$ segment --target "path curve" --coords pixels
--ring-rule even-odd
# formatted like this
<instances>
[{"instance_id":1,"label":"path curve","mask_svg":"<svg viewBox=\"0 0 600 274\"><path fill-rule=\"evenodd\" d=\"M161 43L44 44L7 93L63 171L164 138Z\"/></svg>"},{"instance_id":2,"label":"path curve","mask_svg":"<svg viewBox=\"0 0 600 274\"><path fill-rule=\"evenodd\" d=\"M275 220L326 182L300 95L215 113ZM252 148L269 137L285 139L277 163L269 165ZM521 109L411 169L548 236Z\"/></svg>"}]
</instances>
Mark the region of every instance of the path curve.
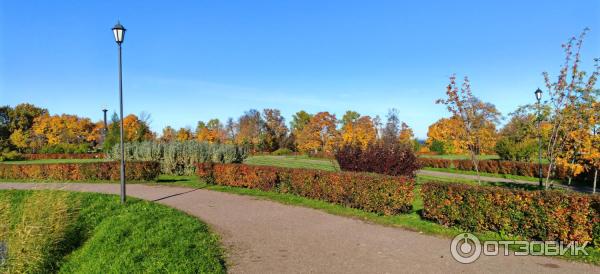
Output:
<instances>
[{"instance_id":1,"label":"path curve","mask_svg":"<svg viewBox=\"0 0 600 274\"><path fill-rule=\"evenodd\" d=\"M450 239L426 235L402 229L367 223L360 220L333 215L309 208L286 205L253 197L185 187L137 185L128 185L128 195L165 204L196 216L212 226L213 230L220 234L222 243L226 249L228 269L231 273L438 273L516 273L600 273L600 267L545 257L520 257L514 256L482 257L473 264L464 265L453 261L449 251ZM87 184L73 183L63 184L37 183L0 183L0 189L61 189L73 191L94 192L116 194L119 190L119 184Z\"/></svg>"}]
</instances>

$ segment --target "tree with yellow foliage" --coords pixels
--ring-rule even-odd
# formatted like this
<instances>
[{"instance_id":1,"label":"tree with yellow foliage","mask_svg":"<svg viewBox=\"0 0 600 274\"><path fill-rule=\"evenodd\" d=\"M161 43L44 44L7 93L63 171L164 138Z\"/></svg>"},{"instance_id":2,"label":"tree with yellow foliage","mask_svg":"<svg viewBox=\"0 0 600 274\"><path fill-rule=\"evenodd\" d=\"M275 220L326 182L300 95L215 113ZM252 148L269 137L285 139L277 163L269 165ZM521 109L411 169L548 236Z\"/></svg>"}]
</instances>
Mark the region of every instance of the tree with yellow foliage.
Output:
<instances>
[{"instance_id":1,"label":"tree with yellow foliage","mask_svg":"<svg viewBox=\"0 0 600 274\"><path fill-rule=\"evenodd\" d=\"M191 129L187 128L180 128L177 132L176 136L176 140L178 141L182 141L193 140L194 138Z\"/></svg>"},{"instance_id":2,"label":"tree with yellow foliage","mask_svg":"<svg viewBox=\"0 0 600 274\"><path fill-rule=\"evenodd\" d=\"M600 71L597 58L595 62L595 69L590 75L581 70L581 50L584 38L589 30L587 27L577 38L573 37L563 45L565 61L560 70L556 82L551 81L548 72L543 72L547 93L549 98L545 105L550 111L546 119L552 124L546 151L546 157L549 161L545 187L548 188L550 184L550 176L556 165L567 163L577 155L580 150L585 149L586 144L594 144L590 141L585 141L592 138L590 132L593 132L590 116L595 116L596 107L591 99L596 91L595 87Z\"/></svg>"},{"instance_id":3,"label":"tree with yellow foliage","mask_svg":"<svg viewBox=\"0 0 600 274\"><path fill-rule=\"evenodd\" d=\"M55 146L63 144L79 145L86 144L90 146L92 142L98 141L93 131L96 126L89 118L81 118L75 115L69 115L65 114L52 116L45 114L34 119L32 130L33 137L35 149L47 146Z\"/></svg>"},{"instance_id":4,"label":"tree with yellow foliage","mask_svg":"<svg viewBox=\"0 0 600 274\"><path fill-rule=\"evenodd\" d=\"M444 118L440 119L433 124L429 126L427 136L426 144L432 151L439 150L440 153L457 154L462 154L466 153L467 147L463 140L461 140L460 136L464 135L462 125L460 121L457 117L452 117L450 118ZM435 143L442 144L443 148L434 149L433 147Z\"/></svg>"},{"instance_id":5,"label":"tree with yellow foliage","mask_svg":"<svg viewBox=\"0 0 600 274\"><path fill-rule=\"evenodd\" d=\"M340 138L340 135L336 128L337 118L328 112L319 112L310 119L309 123L305 125L301 132L299 132L296 140L298 149L303 152L316 153L322 152L323 153L332 153Z\"/></svg>"},{"instance_id":6,"label":"tree with yellow foliage","mask_svg":"<svg viewBox=\"0 0 600 274\"><path fill-rule=\"evenodd\" d=\"M359 118L351 120L345 122L343 126L341 135L342 139L342 144L347 145L359 145L362 149L366 149L369 145L375 142L377 137L377 132L372 120L370 116L360 116Z\"/></svg>"}]
</instances>

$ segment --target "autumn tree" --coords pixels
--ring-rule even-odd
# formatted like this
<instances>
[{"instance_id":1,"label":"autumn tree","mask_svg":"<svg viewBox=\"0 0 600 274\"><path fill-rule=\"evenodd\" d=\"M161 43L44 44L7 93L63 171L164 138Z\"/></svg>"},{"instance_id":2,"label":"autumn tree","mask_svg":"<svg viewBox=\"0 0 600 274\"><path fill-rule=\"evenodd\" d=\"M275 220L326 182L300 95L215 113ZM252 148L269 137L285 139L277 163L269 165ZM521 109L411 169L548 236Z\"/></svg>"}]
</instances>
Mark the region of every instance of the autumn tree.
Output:
<instances>
[{"instance_id":1,"label":"autumn tree","mask_svg":"<svg viewBox=\"0 0 600 274\"><path fill-rule=\"evenodd\" d=\"M29 149L31 141L31 128L35 118L48 113L47 109L40 108L32 104L22 103L9 110L9 124L8 128L12 135L8 137L12 144L16 146L21 152Z\"/></svg>"},{"instance_id":2,"label":"autumn tree","mask_svg":"<svg viewBox=\"0 0 600 274\"><path fill-rule=\"evenodd\" d=\"M91 145L98 142L98 137L94 133L95 124L88 118L82 118L75 115L69 115L65 114L59 115L51 115L45 114L35 118L32 127L32 149L39 149L43 147L57 147L61 145L68 147L63 145L81 145L84 147L91 148Z\"/></svg>"},{"instance_id":3,"label":"autumn tree","mask_svg":"<svg viewBox=\"0 0 600 274\"><path fill-rule=\"evenodd\" d=\"M309 123L305 125L297 137L297 146L299 150L303 152L318 153L320 152L325 153L332 153L339 140L339 133L336 128L337 121L336 116L327 112L319 112L310 119Z\"/></svg>"},{"instance_id":4,"label":"autumn tree","mask_svg":"<svg viewBox=\"0 0 600 274\"><path fill-rule=\"evenodd\" d=\"M287 138L288 129L285 124L285 120L278 109L263 109L263 120L264 120L262 133L261 147L265 150L271 152L285 146L286 136Z\"/></svg>"},{"instance_id":5,"label":"autumn tree","mask_svg":"<svg viewBox=\"0 0 600 274\"><path fill-rule=\"evenodd\" d=\"M171 142L175 140L176 138L176 133L174 129L170 126L166 126L162 131L162 136L161 134L160 140L163 142Z\"/></svg>"},{"instance_id":6,"label":"autumn tree","mask_svg":"<svg viewBox=\"0 0 600 274\"><path fill-rule=\"evenodd\" d=\"M124 131L124 135L125 141L130 142L137 142L149 140L153 140L155 138L154 133L150 130L149 126L146 121L142 120L137 116L133 114L128 114L123 120Z\"/></svg>"},{"instance_id":7,"label":"autumn tree","mask_svg":"<svg viewBox=\"0 0 600 274\"><path fill-rule=\"evenodd\" d=\"M177 131L176 136L176 140L178 141L182 141L193 140L194 137L192 132L191 129L187 128L181 128Z\"/></svg>"},{"instance_id":8,"label":"autumn tree","mask_svg":"<svg viewBox=\"0 0 600 274\"><path fill-rule=\"evenodd\" d=\"M348 124L355 123L361 116L358 112L354 111L348 110L343 116L341 120L342 128L343 128Z\"/></svg>"},{"instance_id":9,"label":"autumn tree","mask_svg":"<svg viewBox=\"0 0 600 274\"><path fill-rule=\"evenodd\" d=\"M385 125L382 130L381 136L381 140L382 140L384 144L394 144L398 142L399 133L400 131L401 121L400 121L397 109L389 109L387 116L386 115L387 120Z\"/></svg>"},{"instance_id":10,"label":"autumn tree","mask_svg":"<svg viewBox=\"0 0 600 274\"><path fill-rule=\"evenodd\" d=\"M511 113L509 122L499 131L499 137L496 143L495 150L496 154L503 160L522 161L529 161L538 153L538 142L537 115L528 110L529 106L523 106L518 108L515 112Z\"/></svg>"},{"instance_id":11,"label":"autumn tree","mask_svg":"<svg viewBox=\"0 0 600 274\"><path fill-rule=\"evenodd\" d=\"M398 135L398 140L400 144L406 145L412 147L414 147L414 134L412 129L404 122L402 122L400 128Z\"/></svg>"},{"instance_id":12,"label":"autumn tree","mask_svg":"<svg viewBox=\"0 0 600 274\"><path fill-rule=\"evenodd\" d=\"M360 116L360 118L349 120L343 123L341 135L342 139L342 144L347 145L359 145L362 149L366 149L369 145L374 143L377 137L377 133L371 117L367 116Z\"/></svg>"},{"instance_id":13,"label":"autumn tree","mask_svg":"<svg viewBox=\"0 0 600 274\"><path fill-rule=\"evenodd\" d=\"M9 106L4 106L0 107L0 153L4 152L8 152L8 150L10 150L11 143L9 138L10 138L11 133L10 128L10 113L12 112L12 108Z\"/></svg>"},{"instance_id":14,"label":"autumn tree","mask_svg":"<svg viewBox=\"0 0 600 274\"><path fill-rule=\"evenodd\" d=\"M146 115L140 115L144 120L133 114L130 114L123 119L124 135L124 142L137 142L154 140L156 136L150 129L148 123ZM111 121L108 126L107 136L103 144L103 149L106 151L110 150L113 146L120 142L120 121L119 116L115 113L113 113Z\"/></svg>"},{"instance_id":15,"label":"autumn tree","mask_svg":"<svg viewBox=\"0 0 600 274\"><path fill-rule=\"evenodd\" d=\"M10 123L9 127L11 131L19 130L26 131L30 130L33 125L33 122L35 118L48 113L48 109L40 108L32 104L23 103L14 107L10 113Z\"/></svg>"},{"instance_id":16,"label":"autumn tree","mask_svg":"<svg viewBox=\"0 0 600 274\"><path fill-rule=\"evenodd\" d=\"M293 115L290 124L290 133L288 137L288 144L289 142L291 148L296 151L298 150L297 145L297 135L303 130L304 126L308 124L313 115L310 114L303 110L301 110Z\"/></svg>"},{"instance_id":17,"label":"autumn tree","mask_svg":"<svg viewBox=\"0 0 600 274\"><path fill-rule=\"evenodd\" d=\"M237 129L238 127L235 121L230 116L227 121L224 129L225 131L226 143L233 144L235 141L237 134Z\"/></svg>"},{"instance_id":18,"label":"autumn tree","mask_svg":"<svg viewBox=\"0 0 600 274\"><path fill-rule=\"evenodd\" d=\"M565 56L565 60L558 74L557 80L553 82L547 72L543 73L545 84L549 98L546 102L546 105L550 110L548 118L552 126L546 151L546 156L549 162L547 175L544 187L548 188L550 183L550 177L553 169L559 163L564 163L582 148L582 143L580 143L580 138L584 138L589 136L584 132L591 132L593 126L589 123L590 119L586 119L583 115L587 115L586 104L581 103L585 96L592 93L595 89L595 85L599 74L599 68L596 60L595 70L588 75L580 69L581 65L581 57L580 53L583 44L584 38L588 31L587 27L578 37L572 37L563 47ZM569 144L573 145L569 150ZM573 149L577 145L577 150Z\"/></svg>"},{"instance_id":19,"label":"autumn tree","mask_svg":"<svg viewBox=\"0 0 600 274\"><path fill-rule=\"evenodd\" d=\"M238 120L237 127L238 125L236 140L236 144L244 146L254 151L258 151L260 149L259 145L261 140L261 136L264 122L259 112L254 109L245 112Z\"/></svg>"},{"instance_id":20,"label":"autumn tree","mask_svg":"<svg viewBox=\"0 0 600 274\"><path fill-rule=\"evenodd\" d=\"M465 77L462 85L459 89L456 82L456 78L454 75L450 77L450 82L446 89L447 98L437 100L436 103L445 105L450 113L460 121L462 131L458 138L465 143L468 149L480 184L479 165L479 160L477 156L481 153L481 148L483 143L489 140L495 139L495 131L493 135L485 128L489 128L499 122L500 114L493 104L483 102L473 95L468 77Z\"/></svg>"}]
</instances>

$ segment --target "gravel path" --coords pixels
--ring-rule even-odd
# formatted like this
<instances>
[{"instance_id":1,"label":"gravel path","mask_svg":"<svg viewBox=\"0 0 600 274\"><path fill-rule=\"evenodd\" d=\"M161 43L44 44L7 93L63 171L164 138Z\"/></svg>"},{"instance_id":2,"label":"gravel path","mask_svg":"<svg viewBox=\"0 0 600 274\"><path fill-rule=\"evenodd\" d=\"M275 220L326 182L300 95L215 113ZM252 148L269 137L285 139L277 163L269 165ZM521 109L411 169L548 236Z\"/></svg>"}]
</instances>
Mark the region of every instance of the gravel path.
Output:
<instances>
[{"instance_id":1,"label":"gravel path","mask_svg":"<svg viewBox=\"0 0 600 274\"><path fill-rule=\"evenodd\" d=\"M441 273L587 273L600 273L600 267L545 257L522 257L514 256L482 257L473 264L464 265L454 261L449 251L450 239L426 235L402 229L377 225L354 219L331 215L314 209L285 205L251 197L206 190L181 187L138 185L128 185L128 195L165 204L196 216L211 225L214 231L221 235L223 245L226 249L228 268L231 273ZM117 194L120 187L116 184L100 184L0 183L0 189L62 189L74 191L109 193Z\"/></svg>"}]
</instances>

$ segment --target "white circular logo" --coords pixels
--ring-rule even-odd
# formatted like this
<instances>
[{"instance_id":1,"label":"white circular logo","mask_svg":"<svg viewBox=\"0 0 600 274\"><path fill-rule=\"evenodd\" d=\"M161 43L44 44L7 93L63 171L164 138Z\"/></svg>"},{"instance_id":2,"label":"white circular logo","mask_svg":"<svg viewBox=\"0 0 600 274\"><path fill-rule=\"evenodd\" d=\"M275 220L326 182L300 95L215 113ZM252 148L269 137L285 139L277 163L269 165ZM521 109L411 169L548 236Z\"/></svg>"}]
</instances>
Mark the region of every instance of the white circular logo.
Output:
<instances>
[{"instance_id":1,"label":"white circular logo","mask_svg":"<svg viewBox=\"0 0 600 274\"><path fill-rule=\"evenodd\" d=\"M455 260L459 262L464 264L468 264L473 262L477 260L481 255L482 249L479 239L471 233L462 233L454 237L451 244L450 250L452 255Z\"/></svg>"}]
</instances>

